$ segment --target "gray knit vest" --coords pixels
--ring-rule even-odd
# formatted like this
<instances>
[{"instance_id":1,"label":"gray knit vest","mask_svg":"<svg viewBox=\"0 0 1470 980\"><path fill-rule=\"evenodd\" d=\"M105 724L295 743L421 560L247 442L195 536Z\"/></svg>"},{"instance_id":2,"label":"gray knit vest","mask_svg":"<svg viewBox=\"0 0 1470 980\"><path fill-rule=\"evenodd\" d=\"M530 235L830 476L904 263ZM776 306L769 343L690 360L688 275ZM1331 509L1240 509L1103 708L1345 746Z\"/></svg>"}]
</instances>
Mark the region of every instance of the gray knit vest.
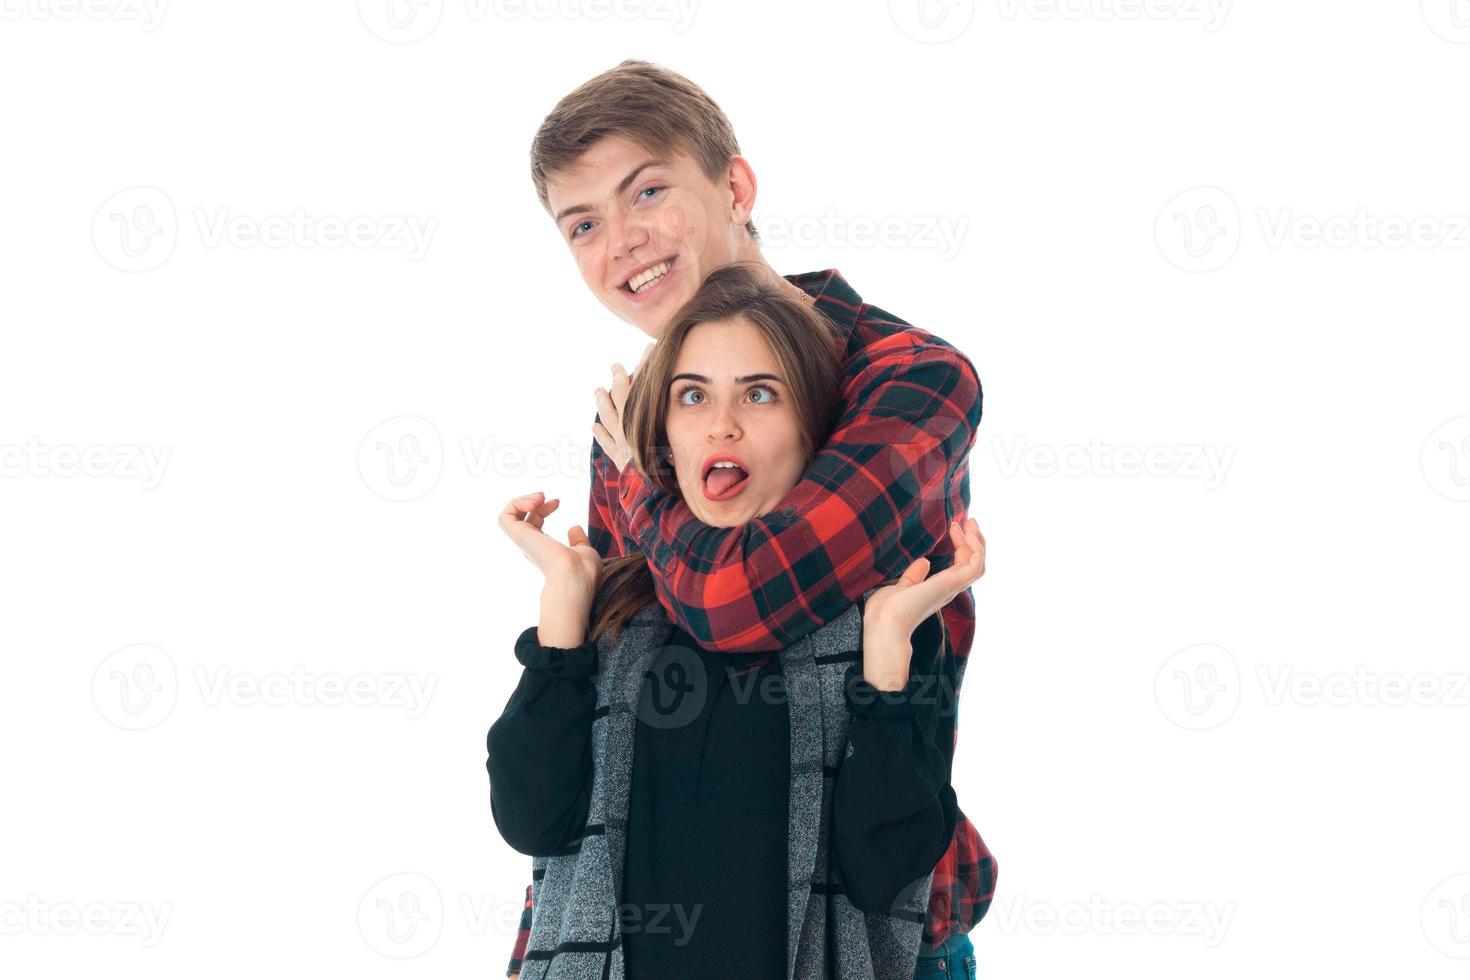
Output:
<instances>
[{"instance_id":1,"label":"gray knit vest","mask_svg":"<svg viewBox=\"0 0 1470 980\"><path fill-rule=\"evenodd\" d=\"M861 608L856 604L830 623L779 653L790 716L790 772L787 919L787 980L835 977L845 980L911 978L914 972L933 872L904 890L889 913L865 914L848 901L837 870L828 860L828 828L836 770L847 753L848 707L843 686L847 669L861 658ZM556 855L533 858L534 911L520 980L625 980L619 910L636 724L643 677L674 628L660 605L651 602L626 622L615 640L605 633L598 639L597 709L591 730L595 774L587 826L579 843Z\"/></svg>"}]
</instances>

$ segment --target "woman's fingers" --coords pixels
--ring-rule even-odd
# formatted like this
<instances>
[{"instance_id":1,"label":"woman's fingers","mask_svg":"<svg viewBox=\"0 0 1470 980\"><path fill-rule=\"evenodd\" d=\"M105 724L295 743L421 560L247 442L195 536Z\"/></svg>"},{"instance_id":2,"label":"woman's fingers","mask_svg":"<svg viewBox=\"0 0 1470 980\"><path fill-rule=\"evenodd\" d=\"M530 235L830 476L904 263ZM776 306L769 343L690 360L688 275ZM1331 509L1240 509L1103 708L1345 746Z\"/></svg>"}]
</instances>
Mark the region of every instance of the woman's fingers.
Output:
<instances>
[{"instance_id":1,"label":"woman's fingers","mask_svg":"<svg viewBox=\"0 0 1470 980\"><path fill-rule=\"evenodd\" d=\"M527 522L540 529L544 523L545 518L555 511L560 505L560 498L552 498L533 510L527 516Z\"/></svg>"},{"instance_id":2,"label":"woman's fingers","mask_svg":"<svg viewBox=\"0 0 1470 980\"><path fill-rule=\"evenodd\" d=\"M539 532L545 518L559 507L559 498L544 499L544 492L538 491L512 499L500 514L499 523L503 530L515 537L518 530L517 525L523 528L527 526Z\"/></svg>"},{"instance_id":3,"label":"woman's fingers","mask_svg":"<svg viewBox=\"0 0 1470 980\"><path fill-rule=\"evenodd\" d=\"M507 519L519 522L523 520L526 513L533 509L541 500L544 494L540 491L520 496L512 499L501 512L500 519L502 526L506 523Z\"/></svg>"},{"instance_id":4,"label":"woman's fingers","mask_svg":"<svg viewBox=\"0 0 1470 980\"><path fill-rule=\"evenodd\" d=\"M943 605L983 575L985 554L984 541L974 520L968 519L962 531L956 522L952 522L949 528L950 536L955 545L954 560L950 566L930 577L925 584L931 584L937 594L944 594Z\"/></svg>"},{"instance_id":5,"label":"woman's fingers","mask_svg":"<svg viewBox=\"0 0 1470 980\"><path fill-rule=\"evenodd\" d=\"M956 521L950 525L951 538L955 543L955 555L954 562L946 572L953 573L956 578L962 580L964 584L959 586L956 592L974 582L983 574L985 559L985 542L974 519L970 518L965 523L962 531Z\"/></svg>"},{"instance_id":6,"label":"woman's fingers","mask_svg":"<svg viewBox=\"0 0 1470 980\"><path fill-rule=\"evenodd\" d=\"M915 586L925 581L931 564L927 558L919 558L910 564L900 577L899 582L904 585Z\"/></svg>"}]
</instances>

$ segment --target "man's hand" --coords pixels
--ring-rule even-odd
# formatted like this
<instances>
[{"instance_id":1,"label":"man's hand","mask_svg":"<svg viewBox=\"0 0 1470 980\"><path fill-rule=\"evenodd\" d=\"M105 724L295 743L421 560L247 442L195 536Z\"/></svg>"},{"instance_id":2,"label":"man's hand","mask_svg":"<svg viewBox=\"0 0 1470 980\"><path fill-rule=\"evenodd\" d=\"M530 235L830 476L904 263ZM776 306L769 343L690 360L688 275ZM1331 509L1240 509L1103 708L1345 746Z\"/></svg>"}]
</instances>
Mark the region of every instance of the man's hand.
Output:
<instances>
[{"instance_id":1,"label":"man's hand","mask_svg":"<svg viewBox=\"0 0 1470 980\"><path fill-rule=\"evenodd\" d=\"M613 382L610 390L599 387L595 389L595 398L600 421L593 424L594 437L621 474L631 460L632 452L627 443L623 429L622 415L631 386L631 376L619 362L612 367ZM635 372L641 367L654 345L649 343L634 368Z\"/></svg>"}]
</instances>

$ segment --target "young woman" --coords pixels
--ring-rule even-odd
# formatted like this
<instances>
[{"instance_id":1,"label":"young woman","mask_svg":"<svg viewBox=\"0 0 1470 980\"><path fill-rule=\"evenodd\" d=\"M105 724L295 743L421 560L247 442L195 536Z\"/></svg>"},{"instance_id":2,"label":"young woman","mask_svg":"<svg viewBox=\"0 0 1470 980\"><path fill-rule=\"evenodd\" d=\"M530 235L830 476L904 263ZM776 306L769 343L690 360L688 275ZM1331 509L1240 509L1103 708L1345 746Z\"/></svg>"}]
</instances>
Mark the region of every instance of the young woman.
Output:
<instances>
[{"instance_id":1,"label":"young woman","mask_svg":"<svg viewBox=\"0 0 1470 980\"><path fill-rule=\"evenodd\" d=\"M894 583L869 591L860 604L794 646L756 658L705 651L665 617L642 554L603 561L577 526L562 544L542 529L558 502L532 493L509 502L499 524L544 575L539 624L522 632L515 648L524 673L487 740L492 808L497 827L512 848L533 856L534 914L521 978L562 977L905 977L914 968L933 868L952 838L958 808L949 782L954 726L953 666L939 610L984 572L984 541L973 519L950 527L956 550L952 566L931 576L926 558L913 562ZM823 317L739 264L715 270L670 324L635 375L623 415L632 462L650 482L683 498L697 518L714 527L746 526L754 518L780 520L781 503L837 421L841 352Z\"/></svg>"}]
</instances>

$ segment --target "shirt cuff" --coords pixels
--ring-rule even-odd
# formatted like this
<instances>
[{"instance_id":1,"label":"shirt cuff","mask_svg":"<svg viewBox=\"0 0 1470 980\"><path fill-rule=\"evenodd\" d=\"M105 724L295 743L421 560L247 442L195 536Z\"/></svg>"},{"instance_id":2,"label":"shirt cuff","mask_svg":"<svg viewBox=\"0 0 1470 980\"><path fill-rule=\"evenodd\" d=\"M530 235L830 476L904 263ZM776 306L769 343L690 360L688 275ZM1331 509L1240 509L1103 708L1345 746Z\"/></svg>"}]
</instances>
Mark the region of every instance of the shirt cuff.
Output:
<instances>
[{"instance_id":1,"label":"shirt cuff","mask_svg":"<svg viewBox=\"0 0 1470 980\"><path fill-rule=\"evenodd\" d=\"M936 676L943 675L938 659L945 654L944 627L940 614L936 613L923 622L912 634L911 643L913 650L909 666L909 680L903 688L895 691L883 691L872 686L863 676L863 665L860 660L847 669L844 687L850 712L854 715L885 719L912 719L927 709L935 708Z\"/></svg>"},{"instance_id":2,"label":"shirt cuff","mask_svg":"<svg viewBox=\"0 0 1470 980\"><path fill-rule=\"evenodd\" d=\"M912 675L904 688L893 691L880 690L872 686L862 675L862 665L858 663L848 668L845 686L847 702L852 715L883 720L901 720L914 718L925 706L916 695L927 691L922 675Z\"/></svg>"},{"instance_id":3,"label":"shirt cuff","mask_svg":"<svg viewBox=\"0 0 1470 980\"><path fill-rule=\"evenodd\" d=\"M531 626L522 632L516 641L515 650L517 660L526 668L545 672L558 677L578 678L594 675L598 668L597 658L598 648L595 640L590 640L575 648L563 648L542 646L538 641L538 626Z\"/></svg>"},{"instance_id":4,"label":"shirt cuff","mask_svg":"<svg viewBox=\"0 0 1470 980\"><path fill-rule=\"evenodd\" d=\"M631 499L646 485L641 473L630 463L616 477L616 491L619 502L626 507Z\"/></svg>"}]
</instances>

